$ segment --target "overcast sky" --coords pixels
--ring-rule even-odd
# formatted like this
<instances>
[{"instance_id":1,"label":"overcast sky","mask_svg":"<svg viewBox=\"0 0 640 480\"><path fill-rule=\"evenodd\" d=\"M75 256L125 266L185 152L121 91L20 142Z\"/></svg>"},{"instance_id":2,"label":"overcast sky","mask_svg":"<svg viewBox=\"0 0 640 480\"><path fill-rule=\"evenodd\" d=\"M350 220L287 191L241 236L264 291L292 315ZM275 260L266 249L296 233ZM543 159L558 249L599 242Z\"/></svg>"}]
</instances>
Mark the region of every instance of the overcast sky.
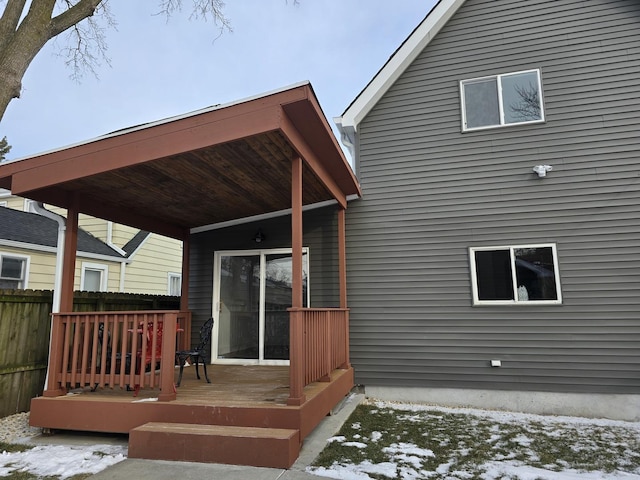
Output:
<instances>
[{"instance_id":1,"label":"overcast sky","mask_svg":"<svg viewBox=\"0 0 640 480\"><path fill-rule=\"evenodd\" d=\"M11 102L0 125L0 138L5 135L13 148L7 158L14 159L83 141L120 129L256 95L307 80L311 82L325 114L333 127L333 117L339 116L431 9L436 0L299 0L297 5L291 0L227 0L224 10L234 29L218 37L218 31L212 23L189 19L189 0L184 0L185 11L168 20L156 14L157 1L110 0L117 27L106 31L110 66L104 64L97 69L98 79L88 72L78 84L69 78L72 73L58 54L66 42L57 40L47 45L35 59L24 78L21 98Z\"/></svg>"}]
</instances>

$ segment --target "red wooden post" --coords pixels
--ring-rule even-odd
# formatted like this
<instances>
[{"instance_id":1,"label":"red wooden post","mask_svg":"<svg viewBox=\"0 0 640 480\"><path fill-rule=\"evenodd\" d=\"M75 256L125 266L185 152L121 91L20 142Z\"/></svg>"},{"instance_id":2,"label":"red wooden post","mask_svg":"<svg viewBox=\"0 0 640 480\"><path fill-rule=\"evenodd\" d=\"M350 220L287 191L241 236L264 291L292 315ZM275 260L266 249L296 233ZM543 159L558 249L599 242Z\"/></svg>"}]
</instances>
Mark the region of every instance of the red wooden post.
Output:
<instances>
[{"instance_id":1,"label":"red wooden post","mask_svg":"<svg viewBox=\"0 0 640 480\"><path fill-rule=\"evenodd\" d=\"M62 366L64 331L65 331L61 316L58 314L52 314L52 325L50 351L51 351L48 366L48 373L47 384L43 393L44 397L53 397L67 394L66 388L60 382L62 371Z\"/></svg>"},{"instance_id":2,"label":"red wooden post","mask_svg":"<svg viewBox=\"0 0 640 480\"><path fill-rule=\"evenodd\" d=\"M183 238L182 264L181 281L181 287L180 310L183 314L181 317L183 321L181 327L183 330L180 334L179 348L183 350L190 348L191 342L191 317L189 311L189 283L190 267L189 263L190 251L190 231L187 229Z\"/></svg>"},{"instance_id":3,"label":"red wooden post","mask_svg":"<svg viewBox=\"0 0 640 480\"><path fill-rule=\"evenodd\" d=\"M292 160L292 307L290 311L290 366L289 370L290 380L290 390L287 405L302 405L306 399L303 392L304 384L303 319L303 314L301 310L303 306L302 267L302 159L298 157Z\"/></svg>"},{"instance_id":4,"label":"red wooden post","mask_svg":"<svg viewBox=\"0 0 640 480\"><path fill-rule=\"evenodd\" d=\"M162 351L160 379L160 393L158 397L158 401L170 401L175 400L177 396L174 382L175 368L176 335L177 313L164 314L162 341Z\"/></svg>"},{"instance_id":5,"label":"red wooden post","mask_svg":"<svg viewBox=\"0 0 640 480\"><path fill-rule=\"evenodd\" d=\"M67 210L67 216L65 236L61 288L61 297L60 312L73 312L73 306L74 282L77 245L79 208L77 199L76 197Z\"/></svg>"},{"instance_id":6,"label":"red wooden post","mask_svg":"<svg viewBox=\"0 0 640 480\"><path fill-rule=\"evenodd\" d=\"M338 253L339 275L340 308L347 308L347 298L346 252L346 233L345 208L339 208L338 213Z\"/></svg>"}]
</instances>

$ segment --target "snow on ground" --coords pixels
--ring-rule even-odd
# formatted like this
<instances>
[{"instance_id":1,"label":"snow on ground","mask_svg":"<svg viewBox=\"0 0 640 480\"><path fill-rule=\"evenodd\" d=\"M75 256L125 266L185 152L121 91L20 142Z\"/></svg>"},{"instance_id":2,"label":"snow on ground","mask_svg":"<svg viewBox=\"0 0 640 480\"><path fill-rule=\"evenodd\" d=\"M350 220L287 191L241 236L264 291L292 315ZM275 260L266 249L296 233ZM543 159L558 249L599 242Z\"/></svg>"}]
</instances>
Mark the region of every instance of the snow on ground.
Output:
<instances>
[{"instance_id":1,"label":"snow on ground","mask_svg":"<svg viewBox=\"0 0 640 480\"><path fill-rule=\"evenodd\" d=\"M94 474L125 459L127 451L126 446L100 445L82 446L42 445L23 452L10 453L5 451L0 454L0 477L7 476L13 471L26 471L39 476L57 476L61 479L65 479L81 473L89 473Z\"/></svg>"},{"instance_id":2,"label":"snow on ground","mask_svg":"<svg viewBox=\"0 0 640 480\"><path fill-rule=\"evenodd\" d=\"M8 476L12 470L23 470L39 476L56 476L62 480L81 473L96 473L127 458L127 448L123 445L95 445L82 446L41 445L22 453L0 452L0 477ZM398 478L397 462L403 465L398 475L404 480L429 479L437 475L441 478L464 480L473 476L466 472L452 470L453 465L442 462L434 473L421 469L421 460L435 457L434 451L406 443L393 443L384 450L393 461L378 463L366 460L358 464L336 465L328 468L320 467L308 467L307 471L316 475L343 480L369 480L375 475L390 478ZM380 407L402 410L403 420L411 420L411 415L406 416L406 411L434 411L471 415L492 420L498 424L524 424L532 422L541 423L546 430L561 435L563 426L569 425L587 432L596 427L622 428L635 431L640 438L640 423L572 417L548 416L457 408L450 408L380 402ZM480 478L484 480L512 479L525 480L640 480L640 473L579 472L568 468L558 472L525 465L508 458L497 458L481 466L484 472ZM356 442L347 442L345 437L337 436L327 440L361 448L366 446L366 442L377 442L383 437L381 432L373 432L369 438L362 437ZM526 446L528 439L522 438L517 441ZM0 423L0 430L7 430L3 422L5 418ZM498 433L491 441L500 441ZM353 429L359 428L358 424L352 424Z\"/></svg>"},{"instance_id":3,"label":"snow on ground","mask_svg":"<svg viewBox=\"0 0 640 480\"><path fill-rule=\"evenodd\" d=\"M409 443L393 444L385 449L393 461L389 462L374 463L368 459L356 464L334 464L330 467L307 467L307 472L320 476L343 480L366 480L383 477L406 480L430 479L434 477L455 480L463 480L474 477L474 473L466 471L454 471L452 463L441 463L435 471L425 471L422 467L422 459L435 456L433 451ZM471 415L489 420L499 424L527 424L535 422L552 435L565 435L567 425L587 436L595 428L617 428L636 433L640 438L640 423L564 416L547 416L519 413L481 410L466 408L454 408L382 402L372 402L381 408L391 408L404 411L398 414L404 420L419 421L418 416L407 415L406 411L418 412L424 411ZM566 468L561 471L547 470L502 457L478 466L476 472L483 472L479 478L483 480L629 480L640 480L640 471L635 473L594 471L587 472ZM329 443L337 442L343 445L352 445L362 449L366 448L366 441L378 442L383 434L379 432L373 432L369 439L359 436L362 442L348 442L344 436L337 436L327 439ZM529 439L524 436L516 441L525 448L528 446ZM497 435L491 441L499 441L501 436ZM353 423L351 428L358 430L358 424ZM468 453L460 450L460 456Z\"/></svg>"}]
</instances>

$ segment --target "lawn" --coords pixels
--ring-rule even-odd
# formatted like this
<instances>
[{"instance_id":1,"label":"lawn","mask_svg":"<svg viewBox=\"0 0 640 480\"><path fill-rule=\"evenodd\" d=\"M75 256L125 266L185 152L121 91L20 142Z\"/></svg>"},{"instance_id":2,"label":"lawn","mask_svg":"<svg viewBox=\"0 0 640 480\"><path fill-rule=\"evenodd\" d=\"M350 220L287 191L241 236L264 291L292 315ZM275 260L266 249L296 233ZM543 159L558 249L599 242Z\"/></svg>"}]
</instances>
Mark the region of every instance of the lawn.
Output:
<instances>
[{"instance_id":1,"label":"lawn","mask_svg":"<svg viewBox=\"0 0 640 480\"><path fill-rule=\"evenodd\" d=\"M640 423L569 417L558 417L464 409L454 409L370 401L359 405L336 436L332 437L325 448L308 471L316 475L349 480L353 479L506 480L557 480L572 479L597 480L611 479L640 480Z\"/></svg>"}]
</instances>

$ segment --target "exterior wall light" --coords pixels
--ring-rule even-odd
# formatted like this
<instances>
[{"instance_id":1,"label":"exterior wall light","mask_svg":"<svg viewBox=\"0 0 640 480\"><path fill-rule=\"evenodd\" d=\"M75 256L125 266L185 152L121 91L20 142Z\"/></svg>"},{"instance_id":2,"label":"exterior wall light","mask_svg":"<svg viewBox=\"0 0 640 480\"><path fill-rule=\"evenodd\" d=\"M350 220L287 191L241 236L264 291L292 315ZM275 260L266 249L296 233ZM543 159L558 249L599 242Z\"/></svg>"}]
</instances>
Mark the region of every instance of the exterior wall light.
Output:
<instances>
[{"instance_id":1,"label":"exterior wall light","mask_svg":"<svg viewBox=\"0 0 640 480\"><path fill-rule=\"evenodd\" d=\"M259 229L256 234L254 238L254 241L257 243L262 243L265 239L266 238L261 229Z\"/></svg>"},{"instance_id":2,"label":"exterior wall light","mask_svg":"<svg viewBox=\"0 0 640 480\"><path fill-rule=\"evenodd\" d=\"M538 165L534 167L533 166L533 171L541 178L546 176L547 172L548 172L552 171L553 167L550 165Z\"/></svg>"}]
</instances>

